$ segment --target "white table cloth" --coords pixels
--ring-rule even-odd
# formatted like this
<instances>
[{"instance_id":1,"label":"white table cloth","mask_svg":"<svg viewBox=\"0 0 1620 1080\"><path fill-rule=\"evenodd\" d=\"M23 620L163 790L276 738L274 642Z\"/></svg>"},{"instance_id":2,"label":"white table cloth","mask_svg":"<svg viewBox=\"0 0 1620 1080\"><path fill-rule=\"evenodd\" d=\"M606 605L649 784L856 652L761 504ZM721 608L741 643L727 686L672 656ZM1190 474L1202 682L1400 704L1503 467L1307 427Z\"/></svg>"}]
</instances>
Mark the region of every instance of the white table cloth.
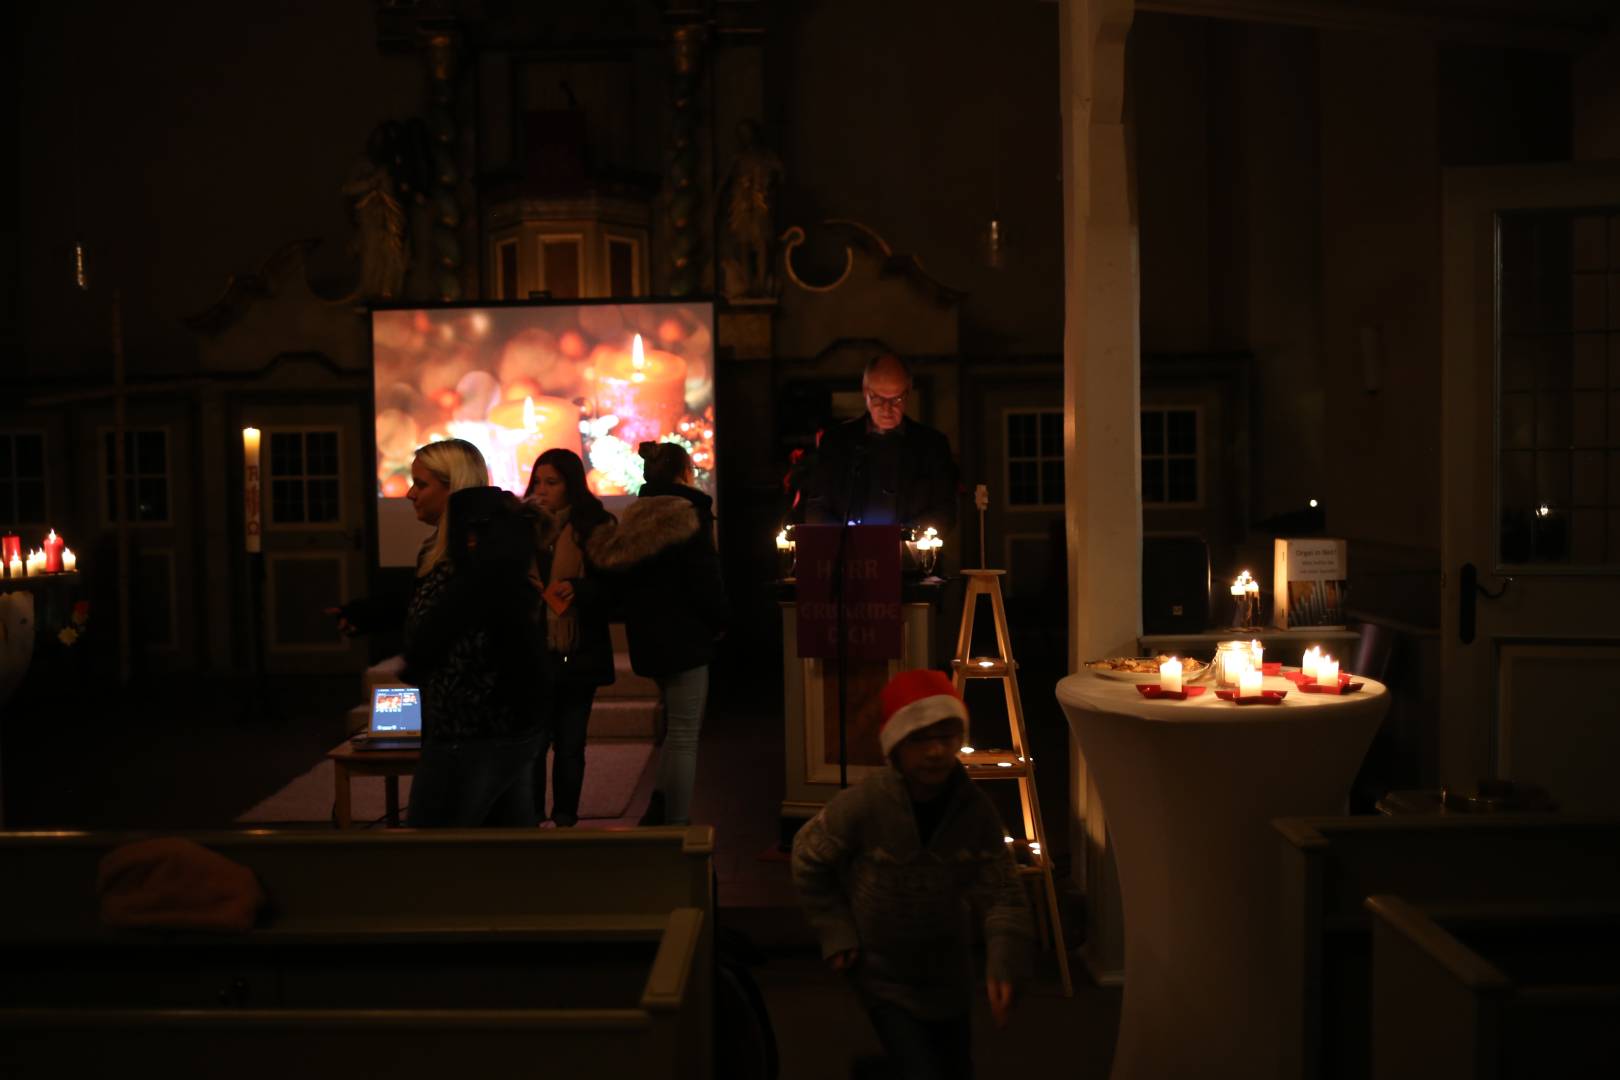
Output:
<instances>
[{"instance_id":1,"label":"white table cloth","mask_svg":"<svg viewBox=\"0 0 1620 1080\"><path fill-rule=\"evenodd\" d=\"M1215 697L1212 681L1201 696L1178 702L1146 700L1133 685L1087 672L1062 679L1055 689L1101 796L1118 868L1124 919L1125 975L1122 1014L1111 1076L1117 1080L1184 1076L1262 1078L1278 1076L1288 1004L1299 989L1282 985L1276 925L1281 881L1281 841L1269 824L1273 818L1338 814L1388 704L1385 686L1367 678L1361 691L1344 696L1305 694L1281 677L1266 677L1263 687L1290 691L1279 705L1239 705Z\"/></svg>"}]
</instances>

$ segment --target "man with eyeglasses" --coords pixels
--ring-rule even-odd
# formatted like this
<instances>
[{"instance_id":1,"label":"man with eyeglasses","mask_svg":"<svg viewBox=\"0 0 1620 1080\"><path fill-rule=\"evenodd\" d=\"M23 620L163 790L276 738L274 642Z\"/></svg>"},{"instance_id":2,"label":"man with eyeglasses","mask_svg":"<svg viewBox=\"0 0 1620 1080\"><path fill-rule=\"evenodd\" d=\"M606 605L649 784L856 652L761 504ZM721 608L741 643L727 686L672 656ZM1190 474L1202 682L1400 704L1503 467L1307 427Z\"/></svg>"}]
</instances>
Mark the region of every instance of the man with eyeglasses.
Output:
<instances>
[{"instance_id":1,"label":"man with eyeglasses","mask_svg":"<svg viewBox=\"0 0 1620 1080\"><path fill-rule=\"evenodd\" d=\"M805 490L804 517L810 523L896 524L921 528L931 525L942 531L955 523L957 515L958 473L947 438L940 431L906 417L904 408L914 386L907 364L891 353L874 357L866 366L862 381L866 415L828 428L819 444L816 465Z\"/></svg>"}]
</instances>

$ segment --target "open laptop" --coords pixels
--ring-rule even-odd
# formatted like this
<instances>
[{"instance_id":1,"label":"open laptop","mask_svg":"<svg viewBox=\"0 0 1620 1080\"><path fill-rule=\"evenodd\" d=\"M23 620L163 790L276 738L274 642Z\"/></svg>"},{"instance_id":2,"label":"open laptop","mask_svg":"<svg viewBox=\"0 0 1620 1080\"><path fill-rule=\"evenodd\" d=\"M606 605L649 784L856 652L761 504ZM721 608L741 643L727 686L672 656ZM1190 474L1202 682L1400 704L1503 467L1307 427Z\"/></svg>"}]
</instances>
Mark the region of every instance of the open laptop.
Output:
<instances>
[{"instance_id":1,"label":"open laptop","mask_svg":"<svg viewBox=\"0 0 1620 1080\"><path fill-rule=\"evenodd\" d=\"M421 692L419 688L404 684L381 684L373 687L367 731L354 737L352 744L356 750L368 751L418 749L421 745L422 713Z\"/></svg>"}]
</instances>

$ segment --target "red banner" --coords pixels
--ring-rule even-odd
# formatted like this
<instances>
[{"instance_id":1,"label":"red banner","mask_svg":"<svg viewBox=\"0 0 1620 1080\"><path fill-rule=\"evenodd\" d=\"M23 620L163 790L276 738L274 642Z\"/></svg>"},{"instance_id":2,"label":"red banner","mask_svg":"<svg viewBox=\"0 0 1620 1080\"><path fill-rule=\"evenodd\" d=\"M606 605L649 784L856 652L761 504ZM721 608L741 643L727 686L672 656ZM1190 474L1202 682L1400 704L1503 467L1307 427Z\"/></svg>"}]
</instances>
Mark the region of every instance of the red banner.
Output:
<instances>
[{"instance_id":1,"label":"red banner","mask_svg":"<svg viewBox=\"0 0 1620 1080\"><path fill-rule=\"evenodd\" d=\"M841 601L848 659L893 659L902 656L900 529L892 525L799 525L794 528L796 551L798 656L833 659L838 653L838 608ZM841 596L835 587L841 542L843 574Z\"/></svg>"}]
</instances>

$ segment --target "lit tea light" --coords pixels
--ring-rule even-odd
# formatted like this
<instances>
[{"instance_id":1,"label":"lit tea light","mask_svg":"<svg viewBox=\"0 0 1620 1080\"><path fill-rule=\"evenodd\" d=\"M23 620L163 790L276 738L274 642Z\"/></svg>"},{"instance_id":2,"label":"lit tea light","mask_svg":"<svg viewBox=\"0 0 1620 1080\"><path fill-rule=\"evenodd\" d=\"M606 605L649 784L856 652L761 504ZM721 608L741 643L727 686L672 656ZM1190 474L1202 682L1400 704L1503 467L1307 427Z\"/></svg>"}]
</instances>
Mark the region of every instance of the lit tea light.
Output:
<instances>
[{"instance_id":1,"label":"lit tea light","mask_svg":"<svg viewBox=\"0 0 1620 1080\"><path fill-rule=\"evenodd\" d=\"M76 571L76 564L77 558L75 553L70 549L65 548L62 554L62 564L64 572L72 573Z\"/></svg>"},{"instance_id":2,"label":"lit tea light","mask_svg":"<svg viewBox=\"0 0 1620 1080\"><path fill-rule=\"evenodd\" d=\"M978 663L979 667L986 669L994 667L994 661L986 659L981 659Z\"/></svg>"},{"instance_id":3,"label":"lit tea light","mask_svg":"<svg viewBox=\"0 0 1620 1080\"><path fill-rule=\"evenodd\" d=\"M1159 666L1161 692L1176 693L1182 692L1183 686L1183 665L1179 659L1174 657Z\"/></svg>"},{"instance_id":4,"label":"lit tea light","mask_svg":"<svg viewBox=\"0 0 1620 1080\"><path fill-rule=\"evenodd\" d=\"M960 752L964 754L971 754L975 752L975 748L972 746L965 745L961 748Z\"/></svg>"},{"instance_id":5,"label":"lit tea light","mask_svg":"<svg viewBox=\"0 0 1620 1080\"><path fill-rule=\"evenodd\" d=\"M1013 767L1011 762L997 762L998 767L1009 768Z\"/></svg>"},{"instance_id":6,"label":"lit tea light","mask_svg":"<svg viewBox=\"0 0 1620 1080\"><path fill-rule=\"evenodd\" d=\"M1011 844L1015 842L1013 837L1009 835L1004 836L1004 843Z\"/></svg>"},{"instance_id":7,"label":"lit tea light","mask_svg":"<svg viewBox=\"0 0 1620 1080\"><path fill-rule=\"evenodd\" d=\"M1238 690L1241 697L1260 696L1262 689L1262 678L1261 673L1252 667L1240 673Z\"/></svg>"},{"instance_id":8,"label":"lit tea light","mask_svg":"<svg viewBox=\"0 0 1620 1080\"><path fill-rule=\"evenodd\" d=\"M1331 686L1337 686L1339 679L1339 661L1329 656L1323 656L1318 665L1316 673L1316 681L1318 685Z\"/></svg>"},{"instance_id":9,"label":"lit tea light","mask_svg":"<svg viewBox=\"0 0 1620 1080\"><path fill-rule=\"evenodd\" d=\"M784 528L777 534L775 542L778 551L787 551L793 549L794 543L790 538L786 529Z\"/></svg>"}]
</instances>

